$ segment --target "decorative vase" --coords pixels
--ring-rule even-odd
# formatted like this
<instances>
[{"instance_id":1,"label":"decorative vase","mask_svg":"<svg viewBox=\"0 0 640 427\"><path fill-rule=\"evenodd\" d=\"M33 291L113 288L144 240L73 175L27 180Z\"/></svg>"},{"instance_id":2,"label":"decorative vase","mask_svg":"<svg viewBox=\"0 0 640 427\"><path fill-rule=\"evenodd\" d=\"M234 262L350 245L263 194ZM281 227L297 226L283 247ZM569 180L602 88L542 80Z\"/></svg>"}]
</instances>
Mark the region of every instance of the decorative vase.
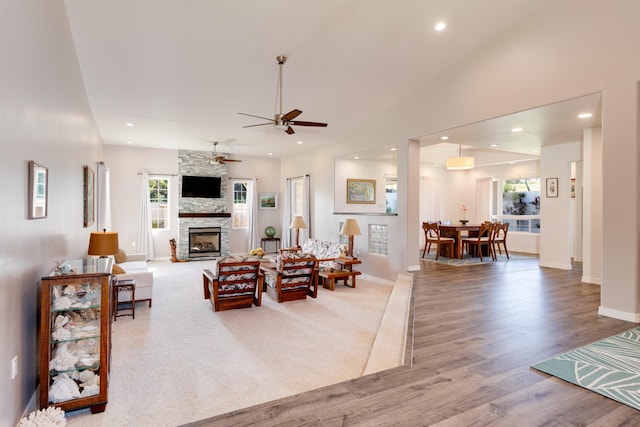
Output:
<instances>
[{"instance_id":1,"label":"decorative vase","mask_svg":"<svg viewBox=\"0 0 640 427\"><path fill-rule=\"evenodd\" d=\"M265 229L265 235L270 238L274 237L276 233L276 231L275 227L271 226L267 226Z\"/></svg>"}]
</instances>

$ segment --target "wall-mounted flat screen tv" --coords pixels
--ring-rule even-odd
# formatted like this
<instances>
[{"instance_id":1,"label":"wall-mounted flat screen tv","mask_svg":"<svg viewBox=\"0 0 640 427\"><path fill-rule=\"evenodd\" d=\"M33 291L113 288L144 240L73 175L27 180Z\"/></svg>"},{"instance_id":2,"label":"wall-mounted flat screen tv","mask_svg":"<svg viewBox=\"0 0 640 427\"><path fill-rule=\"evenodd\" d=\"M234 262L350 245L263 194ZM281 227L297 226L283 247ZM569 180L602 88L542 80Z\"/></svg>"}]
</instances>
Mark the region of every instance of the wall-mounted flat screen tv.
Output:
<instances>
[{"instance_id":1,"label":"wall-mounted flat screen tv","mask_svg":"<svg viewBox=\"0 0 640 427\"><path fill-rule=\"evenodd\" d=\"M182 197L218 198L221 197L221 177L201 176L194 176L182 175Z\"/></svg>"}]
</instances>

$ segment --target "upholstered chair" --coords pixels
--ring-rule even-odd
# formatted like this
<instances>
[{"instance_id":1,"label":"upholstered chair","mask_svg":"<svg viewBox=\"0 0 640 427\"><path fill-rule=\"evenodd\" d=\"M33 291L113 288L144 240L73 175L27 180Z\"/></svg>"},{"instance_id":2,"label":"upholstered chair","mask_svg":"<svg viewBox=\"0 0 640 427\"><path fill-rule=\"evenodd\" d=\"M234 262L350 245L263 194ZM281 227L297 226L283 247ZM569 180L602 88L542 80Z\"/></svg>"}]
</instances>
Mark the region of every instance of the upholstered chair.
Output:
<instances>
[{"instance_id":1,"label":"upholstered chair","mask_svg":"<svg viewBox=\"0 0 640 427\"><path fill-rule=\"evenodd\" d=\"M249 308L253 304L260 306L262 297L263 277L260 273L260 261L254 257L226 257L217 261L214 274L209 270L203 270L204 299L209 299L215 311L239 308Z\"/></svg>"},{"instance_id":2,"label":"upholstered chair","mask_svg":"<svg viewBox=\"0 0 640 427\"><path fill-rule=\"evenodd\" d=\"M302 252L294 253L293 252L280 254L276 260L276 267L273 269L263 268L267 292L270 296L279 303L293 300L304 299L308 296L315 298L317 297L317 289L318 259L313 255Z\"/></svg>"}]
</instances>

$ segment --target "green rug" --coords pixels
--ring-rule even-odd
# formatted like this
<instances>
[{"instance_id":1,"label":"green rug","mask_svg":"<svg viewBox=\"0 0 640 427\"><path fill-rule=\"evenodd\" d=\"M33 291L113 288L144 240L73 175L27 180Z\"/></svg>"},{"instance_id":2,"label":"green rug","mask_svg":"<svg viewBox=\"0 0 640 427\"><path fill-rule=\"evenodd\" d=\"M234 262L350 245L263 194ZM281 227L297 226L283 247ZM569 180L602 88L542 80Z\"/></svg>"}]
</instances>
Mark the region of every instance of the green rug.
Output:
<instances>
[{"instance_id":1,"label":"green rug","mask_svg":"<svg viewBox=\"0 0 640 427\"><path fill-rule=\"evenodd\" d=\"M597 393L634 408L640 410L640 326L619 334L568 352L532 366L535 369L552 375Z\"/></svg>"},{"instance_id":2,"label":"green rug","mask_svg":"<svg viewBox=\"0 0 640 427\"><path fill-rule=\"evenodd\" d=\"M483 257L483 261L482 263L478 257L473 257L465 255L463 259L448 258L440 256L436 262L435 258L435 253L431 252L421 259L424 261L431 262L453 266L465 266L482 264L486 264L494 262L500 262L514 261L535 258L538 256L534 254L516 254L510 253L510 259L507 259L505 254L498 254L496 261L494 261L489 257Z\"/></svg>"}]
</instances>

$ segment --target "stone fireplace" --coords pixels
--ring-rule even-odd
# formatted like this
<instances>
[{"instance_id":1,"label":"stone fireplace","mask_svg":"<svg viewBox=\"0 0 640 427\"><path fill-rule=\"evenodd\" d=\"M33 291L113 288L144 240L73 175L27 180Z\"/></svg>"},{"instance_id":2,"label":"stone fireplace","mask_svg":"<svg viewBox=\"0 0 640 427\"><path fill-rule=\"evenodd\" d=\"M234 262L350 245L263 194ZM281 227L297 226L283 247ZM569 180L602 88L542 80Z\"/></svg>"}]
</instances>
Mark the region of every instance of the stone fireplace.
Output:
<instances>
[{"instance_id":1,"label":"stone fireplace","mask_svg":"<svg viewBox=\"0 0 640 427\"><path fill-rule=\"evenodd\" d=\"M228 177L227 166L212 162L211 151L178 150L178 170L180 177L184 175L203 176L216 176L222 178L221 187L221 198L182 197L182 183L181 178L178 185L179 197L179 228L178 255L179 259L201 260L212 259L229 255L230 246L229 235L231 223L231 214L227 212ZM195 246L191 230L217 230L217 232L205 231L196 238Z\"/></svg>"}]
</instances>

